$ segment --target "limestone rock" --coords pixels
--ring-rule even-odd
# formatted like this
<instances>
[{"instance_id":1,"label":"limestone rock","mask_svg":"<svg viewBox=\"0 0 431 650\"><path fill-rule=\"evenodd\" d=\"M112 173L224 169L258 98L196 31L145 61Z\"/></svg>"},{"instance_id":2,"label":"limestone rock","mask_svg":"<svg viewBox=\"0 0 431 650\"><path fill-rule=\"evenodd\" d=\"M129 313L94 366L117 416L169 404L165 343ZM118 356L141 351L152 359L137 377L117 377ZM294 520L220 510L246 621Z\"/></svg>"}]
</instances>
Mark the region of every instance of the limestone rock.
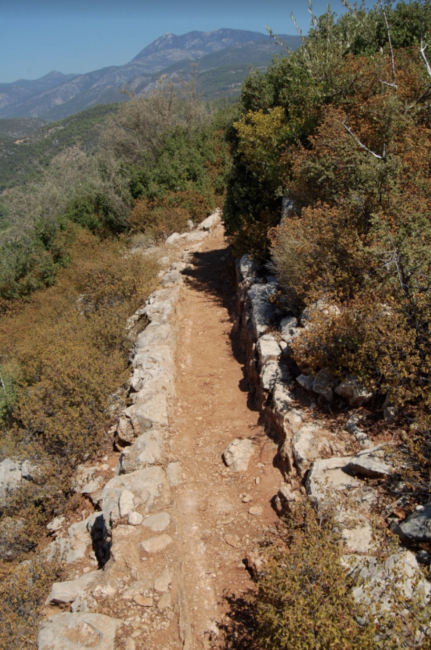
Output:
<instances>
[{"instance_id":1,"label":"limestone rock","mask_svg":"<svg viewBox=\"0 0 431 650\"><path fill-rule=\"evenodd\" d=\"M48 523L46 527L49 532L50 533L54 533L58 531L62 528L65 521L65 517L64 516L60 516L55 518L55 519Z\"/></svg>"},{"instance_id":2,"label":"limestone rock","mask_svg":"<svg viewBox=\"0 0 431 650\"><path fill-rule=\"evenodd\" d=\"M8 458L0 462L0 505L4 503L7 495L17 488L22 479L31 480L37 470L26 461L14 461Z\"/></svg>"},{"instance_id":3,"label":"limestone rock","mask_svg":"<svg viewBox=\"0 0 431 650\"><path fill-rule=\"evenodd\" d=\"M153 465L162 464L164 457L164 443L162 433L153 427L138 437L130 447L126 447L122 452L119 457L116 469L116 474L126 474Z\"/></svg>"},{"instance_id":4,"label":"limestone rock","mask_svg":"<svg viewBox=\"0 0 431 650\"><path fill-rule=\"evenodd\" d=\"M109 529L112 523L120 518L119 503L119 499L121 492L125 489L129 490L134 496L134 507L139 509L142 513L149 513L156 505L162 507L166 505L170 502L170 490L163 469L158 466L153 466L130 473L117 476L106 484L103 491L103 498L102 509L107 528Z\"/></svg>"},{"instance_id":5,"label":"limestone rock","mask_svg":"<svg viewBox=\"0 0 431 650\"><path fill-rule=\"evenodd\" d=\"M242 281L246 281L250 284L256 280L257 274L259 270L259 265L246 254L241 257L239 264L239 270Z\"/></svg>"},{"instance_id":6,"label":"limestone rock","mask_svg":"<svg viewBox=\"0 0 431 650\"><path fill-rule=\"evenodd\" d=\"M127 489L123 489L120 493L118 503L119 512L120 518L124 517L128 515L134 511L135 505L134 499L134 495L131 491Z\"/></svg>"},{"instance_id":7,"label":"limestone rock","mask_svg":"<svg viewBox=\"0 0 431 650\"><path fill-rule=\"evenodd\" d=\"M116 432L118 441L122 444L130 444L138 437L154 425L164 426L168 426L168 411L166 395L162 392L157 393L159 394L149 395L142 401L137 398L135 404L127 408L120 416Z\"/></svg>"},{"instance_id":8,"label":"limestone rock","mask_svg":"<svg viewBox=\"0 0 431 650\"><path fill-rule=\"evenodd\" d=\"M165 242L167 245L171 245L176 243L181 240L181 235L177 232L175 232L168 237Z\"/></svg>"},{"instance_id":9,"label":"limestone rock","mask_svg":"<svg viewBox=\"0 0 431 650\"><path fill-rule=\"evenodd\" d=\"M293 454L296 466L302 477L314 461L321 457L324 452L330 452L327 438L325 436L328 432L320 427L312 423L308 423L301 427L293 437L292 444Z\"/></svg>"},{"instance_id":10,"label":"limestone rock","mask_svg":"<svg viewBox=\"0 0 431 650\"><path fill-rule=\"evenodd\" d=\"M94 479L90 481L81 488L81 493L84 495L90 495L98 491L102 487L103 483L103 479L100 475Z\"/></svg>"},{"instance_id":11,"label":"limestone rock","mask_svg":"<svg viewBox=\"0 0 431 650\"><path fill-rule=\"evenodd\" d=\"M324 501L328 493L336 498L336 491L348 491L349 489L362 487L359 479L355 477L348 472L348 466L352 458L350 457L331 457L333 458L316 460L313 464L306 480L306 488L308 495L318 501Z\"/></svg>"},{"instance_id":12,"label":"limestone rock","mask_svg":"<svg viewBox=\"0 0 431 650\"><path fill-rule=\"evenodd\" d=\"M240 543L240 539L238 535L229 533L224 536L224 538L226 543L231 546L235 548L239 547Z\"/></svg>"},{"instance_id":13,"label":"limestone rock","mask_svg":"<svg viewBox=\"0 0 431 650\"><path fill-rule=\"evenodd\" d=\"M166 529L170 524L170 515L165 512L161 512L150 516L146 518L143 522L144 527L149 528L154 532L160 532Z\"/></svg>"},{"instance_id":14,"label":"limestone rock","mask_svg":"<svg viewBox=\"0 0 431 650\"><path fill-rule=\"evenodd\" d=\"M297 383L303 388L308 391L312 391L313 390L314 382L314 377L310 375L308 375L300 374L296 379Z\"/></svg>"},{"instance_id":15,"label":"limestone rock","mask_svg":"<svg viewBox=\"0 0 431 650\"><path fill-rule=\"evenodd\" d=\"M115 633L123 621L100 614L82 613L61 613L46 619L42 624L38 638L38 650L79 650L83 648L97 648L97 650L114 650L115 644Z\"/></svg>"},{"instance_id":16,"label":"limestone rock","mask_svg":"<svg viewBox=\"0 0 431 650\"><path fill-rule=\"evenodd\" d=\"M287 367L283 365L280 361L268 360L263 366L260 375L262 388L266 391L271 391L278 382L287 382L290 377Z\"/></svg>"},{"instance_id":17,"label":"limestone rock","mask_svg":"<svg viewBox=\"0 0 431 650\"><path fill-rule=\"evenodd\" d=\"M258 354L259 362L259 367L262 368L267 361L272 360L276 360L280 357L281 350L279 345L273 336L269 335L264 335L257 341L256 349Z\"/></svg>"},{"instance_id":18,"label":"limestone rock","mask_svg":"<svg viewBox=\"0 0 431 650\"><path fill-rule=\"evenodd\" d=\"M359 382L358 378L350 374L345 380L335 388L335 393L347 400L352 407L357 408L368 402L373 397L373 393L369 391Z\"/></svg>"},{"instance_id":19,"label":"limestone rock","mask_svg":"<svg viewBox=\"0 0 431 650\"><path fill-rule=\"evenodd\" d=\"M362 518L360 520L356 525L344 527L341 532L342 541L344 542L345 552L355 554L362 554L367 553L370 551L372 540L372 528L369 522Z\"/></svg>"},{"instance_id":20,"label":"limestone rock","mask_svg":"<svg viewBox=\"0 0 431 650\"><path fill-rule=\"evenodd\" d=\"M321 369L316 375L314 379L313 386L313 391L318 394L321 395L329 402L333 401L334 397L333 390L337 384L337 379L332 376L330 372L326 369Z\"/></svg>"},{"instance_id":21,"label":"limestone rock","mask_svg":"<svg viewBox=\"0 0 431 650\"><path fill-rule=\"evenodd\" d=\"M291 506L300 500L298 493L292 490L289 485L283 485L278 491L276 496L274 500L274 505L277 513L281 516L291 511Z\"/></svg>"},{"instance_id":22,"label":"limestone rock","mask_svg":"<svg viewBox=\"0 0 431 650\"><path fill-rule=\"evenodd\" d=\"M156 579L154 585L155 590L161 593L167 592L172 581L172 578L168 568L165 569L159 578Z\"/></svg>"},{"instance_id":23,"label":"limestone rock","mask_svg":"<svg viewBox=\"0 0 431 650\"><path fill-rule=\"evenodd\" d=\"M203 240L207 236L207 232L205 231L193 231L195 232L191 232L181 235L181 237L185 240L189 242L199 242Z\"/></svg>"},{"instance_id":24,"label":"limestone rock","mask_svg":"<svg viewBox=\"0 0 431 650\"><path fill-rule=\"evenodd\" d=\"M254 340L258 340L266 332L272 321L274 316L274 307L269 298L276 293L277 289L276 285L272 283L268 284L254 284L250 289L247 296L251 306L251 323L253 331Z\"/></svg>"},{"instance_id":25,"label":"limestone rock","mask_svg":"<svg viewBox=\"0 0 431 650\"><path fill-rule=\"evenodd\" d=\"M247 471L250 459L254 452L254 448L252 440L248 439L234 439L228 446L224 452L223 457L226 464L233 472Z\"/></svg>"},{"instance_id":26,"label":"limestone rock","mask_svg":"<svg viewBox=\"0 0 431 650\"><path fill-rule=\"evenodd\" d=\"M293 408L295 401L294 397L291 391L287 388L285 384L278 382L274 383L272 401L274 411L275 410L282 415L286 413Z\"/></svg>"},{"instance_id":27,"label":"limestone rock","mask_svg":"<svg viewBox=\"0 0 431 650\"><path fill-rule=\"evenodd\" d=\"M423 510L415 511L411 514L403 521L399 525L395 531L404 539L418 543L421 542L431 542L431 503L426 505Z\"/></svg>"},{"instance_id":28,"label":"limestone rock","mask_svg":"<svg viewBox=\"0 0 431 650\"><path fill-rule=\"evenodd\" d=\"M179 283L181 281L182 277L179 271L175 270L172 270L167 273L162 277L161 281L161 285L165 287L170 285Z\"/></svg>"},{"instance_id":29,"label":"limestone rock","mask_svg":"<svg viewBox=\"0 0 431 650\"><path fill-rule=\"evenodd\" d=\"M364 557L359 560L357 571L357 586L351 591L356 602L369 606L373 609L375 603L379 603L383 610L390 612L393 607L398 608L397 595L409 600L416 594L422 597L424 601L430 596L431 586L426 580L421 579L421 574L414 554L409 551L401 551L390 556L383 562L373 557Z\"/></svg>"},{"instance_id":30,"label":"limestone rock","mask_svg":"<svg viewBox=\"0 0 431 650\"><path fill-rule=\"evenodd\" d=\"M364 447L372 445L371 441L359 425L361 418L357 414L353 414L346 423L344 428L348 432L354 435L357 441Z\"/></svg>"},{"instance_id":31,"label":"limestone rock","mask_svg":"<svg viewBox=\"0 0 431 650\"><path fill-rule=\"evenodd\" d=\"M393 470L390 466L379 457L382 450L380 446L379 446L363 451L353 457L348 467L355 473L370 478L380 478L391 475Z\"/></svg>"},{"instance_id":32,"label":"limestone rock","mask_svg":"<svg viewBox=\"0 0 431 650\"><path fill-rule=\"evenodd\" d=\"M197 230L210 231L214 228L221 223L221 216L220 212L215 212L202 221L197 227Z\"/></svg>"},{"instance_id":33,"label":"limestone rock","mask_svg":"<svg viewBox=\"0 0 431 650\"><path fill-rule=\"evenodd\" d=\"M128 519L128 524L133 526L137 526L141 524L143 521L143 516L139 513L135 511L134 511L129 514Z\"/></svg>"},{"instance_id":34,"label":"limestone rock","mask_svg":"<svg viewBox=\"0 0 431 650\"><path fill-rule=\"evenodd\" d=\"M182 468L180 462L172 462L167 466L166 471L166 477L170 486L175 487L179 486L182 481Z\"/></svg>"},{"instance_id":35,"label":"limestone rock","mask_svg":"<svg viewBox=\"0 0 431 650\"><path fill-rule=\"evenodd\" d=\"M298 326L298 321L296 317L292 316L287 316L282 319L280 323L280 328L282 339L287 342L290 342L292 338L296 335Z\"/></svg>"},{"instance_id":36,"label":"limestone rock","mask_svg":"<svg viewBox=\"0 0 431 650\"><path fill-rule=\"evenodd\" d=\"M95 582L101 577L102 571L94 571L83 575L77 579L69 581L54 583L48 596L46 602L47 605L59 605L71 603L85 590L94 586Z\"/></svg>"},{"instance_id":37,"label":"limestone rock","mask_svg":"<svg viewBox=\"0 0 431 650\"><path fill-rule=\"evenodd\" d=\"M152 537L140 543L140 545L147 553L152 554L163 550L174 541L172 539L168 534L163 534L159 536Z\"/></svg>"}]
</instances>

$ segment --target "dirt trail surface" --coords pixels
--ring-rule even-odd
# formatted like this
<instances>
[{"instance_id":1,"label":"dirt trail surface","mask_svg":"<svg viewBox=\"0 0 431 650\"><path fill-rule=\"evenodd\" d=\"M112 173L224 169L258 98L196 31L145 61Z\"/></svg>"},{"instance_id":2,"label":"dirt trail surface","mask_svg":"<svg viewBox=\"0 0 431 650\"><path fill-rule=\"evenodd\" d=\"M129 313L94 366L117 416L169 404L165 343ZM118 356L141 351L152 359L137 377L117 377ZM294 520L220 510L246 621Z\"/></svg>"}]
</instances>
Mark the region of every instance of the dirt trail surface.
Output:
<instances>
[{"instance_id":1,"label":"dirt trail surface","mask_svg":"<svg viewBox=\"0 0 431 650\"><path fill-rule=\"evenodd\" d=\"M177 490L176 509L180 546L182 587L189 617L190 648L209 647L226 609L226 594L238 595L249 588L251 581L242 561L265 527L274 523L277 518L268 500L276 493L282 476L272 463L278 449L258 424L259 413L248 406L248 387L243 370L243 359L238 342L232 334L235 293L234 279L222 230L218 228L216 232L193 257L194 269L183 286L177 314L177 401L171 449L183 466L183 485ZM230 442L237 438L250 438L253 442L253 451L247 471L234 472L223 464L222 454Z\"/></svg>"}]
</instances>

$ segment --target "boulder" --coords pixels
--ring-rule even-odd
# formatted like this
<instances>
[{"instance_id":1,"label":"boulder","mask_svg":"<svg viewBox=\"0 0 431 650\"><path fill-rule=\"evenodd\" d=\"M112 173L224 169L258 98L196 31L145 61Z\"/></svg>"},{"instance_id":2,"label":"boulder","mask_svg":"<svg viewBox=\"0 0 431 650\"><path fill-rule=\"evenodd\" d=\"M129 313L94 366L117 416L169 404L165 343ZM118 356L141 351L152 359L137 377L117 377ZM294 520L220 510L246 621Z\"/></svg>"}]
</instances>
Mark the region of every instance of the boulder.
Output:
<instances>
[{"instance_id":1,"label":"boulder","mask_svg":"<svg viewBox=\"0 0 431 650\"><path fill-rule=\"evenodd\" d=\"M338 383L336 378L326 369L322 369L315 375L313 385L313 391L318 394L323 396L326 400L326 401L330 402L334 400L333 390Z\"/></svg>"},{"instance_id":2,"label":"boulder","mask_svg":"<svg viewBox=\"0 0 431 650\"><path fill-rule=\"evenodd\" d=\"M272 335L267 334L260 337L257 343L256 348L258 354L259 362L259 367L262 368L267 361L271 360L276 360L280 357L281 351L280 347L278 343Z\"/></svg>"},{"instance_id":3,"label":"boulder","mask_svg":"<svg viewBox=\"0 0 431 650\"><path fill-rule=\"evenodd\" d=\"M207 232L203 231L194 231L192 232L186 233L181 235L181 239L182 239L188 242L199 242L203 240L207 236Z\"/></svg>"},{"instance_id":4,"label":"boulder","mask_svg":"<svg viewBox=\"0 0 431 650\"><path fill-rule=\"evenodd\" d=\"M143 516L139 513L135 511L132 511L128 516L128 524L134 526L139 526L143 521Z\"/></svg>"},{"instance_id":5,"label":"boulder","mask_svg":"<svg viewBox=\"0 0 431 650\"><path fill-rule=\"evenodd\" d=\"M288 389L284 383L276 382L273 387L272 403L273 409L279 413L284 415L293 408L295 403L295 399L293 394L290 389Z\"/></svg>"},{"instance_id":6,"label":"boulder","mask_svg":"<svg viewBox=\"0 0 431 650\"><path fill-rule=\"evenodd\" d=\"M408 540L416 543L427 542L431 542L431 503L425 506L423 510L415 511L411 514L395 528L394 532L398 533L402 539Z\"/></svg>"},{"instance_id":7,"label":"boulder","mask_svg":"<svg viewBox=\"0 0 431 650\"><path fill-rule=\"evenodd\" d=\"M117 441L119 445L129 445L138 437L154 425L163 426L168 426L168 408L166 395L162 392L158 392L160 393L148 396L144 399L139 398L140 393L138 393L134 404L123 411L119 418L116 433Z\"/></svg>"},{"instance_id":8,"label":"boulder","mask_svg":"<svg viewBox=\"0 0 431 650\"><path fill-rule=\"evenodd\" d=\"M14 461L8 458L0 462L0 506L5 503L6 498L11 492L17 488L22 479L32 480L35 472L36 468L30 465L29 461Z\"/></svg>"},{"instance_id":9,"label":"boulder","mask_svg":"<svg viewBox=\"0 0 431 650\"><path fill-rule=\"evenodd\" d=\"M119 500L122 492L125 489L131 492L134 498L134 509L140 511L142 515L148 513L157 506L163 507L170 502L170 493L165 474L162 468L158 466L152 466L142 470L138 470L129 474L125 474L117 476L109 481L105 486L103 492L103 496L102 509L107 528L109 529L112 523L120 518Z\"/></svg>"},{"instance_id":10,"label":"boulder","mask_svg":"<svg viewBox=\"0 0 431 650\"><path fill-rule=\"evenodd\" d=\"M281 320L280 325L281 335L282 339L285 343L283 350L285 354L288 354L290 350L290 346L292 342L299 333L298 322L297 318L293 316L287 316Z\"/></svg>"},{"instance_id":11,"label":"boulder","mask_svg":"<svg viewBox=\"0 0 431 650\"><path fill-rule=\"evenodd\" d=\"M318 502L324 502L328 495L337 498L336 493L340 491L346 492L352 489L361 487L361 481L349 472L348 466L352 458L350 457L332 457L332 458L316 460L313 464L307 477L306 484L307 494Z\"/></svg>"},{"instance_id":12,"label":"boulder","mask_svg":"<svg viewBox=\"0 0 431 650\"><path fill-rule=\"evenodd\" d=\"M97 648L97 650L114 650L116 630L122 625L123 621L100 614L84 613L70 613L66 612L50 617L43 622L38 637L38 650L80 650L84 648Z\"/></svg>"},{"instance_id":13,"label":"boulder","mask_svg":"<svg viewBox=\"0 0 431 650\"><path fill-rule=\"evenodd\" d=\"M238 266L241 280L246 281L250 284L255 281L259 270L259 265L246 254L241 257Z\"/></svg>"},{"instance_id":14,"label":"boulder","mask_svg":"<svg viewBox=\"0 0 431 650\"><path fill-rule=\"evenodd\" d=\"M373 534L372 527L368 521L361 517L360 520L356 525L351 523L342 529L341 536L344 547L344 553L357 554L361 554L368 553L371 549Z\"/></svg>"},{"instance_id":15,"label":"boulder","mask_svg":"<svg viewBox=\"0 0 431 650\"><path fill-rule=\"evenodd\" d=\"M301 500L297 492L293 491L291 487L287 485L283 485L278 491L274 499L274 507L280 517L284 515L292 510L292 504L300 501Z\"/></svg>"},{"instance_id":16,"label":"boulder","mask_svg":"<svg viewBox=\"0 0 431 650\"><path fill-rule=\"evenodd\" d=\"M126 474L149 466L163 463L164 457L164 442L162 433L153 427L137 438L131 446L125 448L120 455L116 467L116 474Z\"/></svg>"},{"instance_id":17,"label":"boulder","mask_svg":"<svg viewBox=\"0 0 431 650\"><path fill-rule=\"evenodd\" d=\"M181 240L181 235L177 232L175 232L168 237L165 242L167 245L171 245L176 243Z\"/></svg>"},{"instance_id":18,"label":"boulder","mask_svg":"<svg viewBox=\"0 0 431 650\"><path fill-rule=\"evenodd\" d=\"M308 375L300 374L296 379L297 383L303 388L308 391L312 391L313 390L314 382L314 378L312 375Z\"/></svg>"},{"instance_id":19,"label":"boulder","mask_svg":"<svg viewBox=\"0 0 431 650\"><path fill-rule=\"evenodd\" d=\"M392 608L394 612L399 613L399 596L408 601L417 595L425 601L430 597L431 585L423 579L415 557L412 552L404 550L393 554L383 561L373 557L358 558L356 570L356 580L357 586L351 591L356 602L366 606L371 607L371 611L375 611L375 603L379 603L383 611L391 612Z\"/></svg>"},{"instance_id":20,"label":"boulder","mask_svg":"<svg viewBox=\"0 0 431 650\"><path fill-rule=\"evenodd\" d=\"M345 425L345 430L350 433L354 435L356 439L363 447L372 446L371 441L359 425L361 418L358 414L353 414L348 420Z\"/></svg>"},{"instance_id":21,"label":"boulder","mask_svg":"<svg viewBox=\"0 0 431 650\"><path fill-rule=\"evenodd\" d=\"M324 429L313 423L307 423L301 427L293 437L292 444L293 454L296 466L300 475L304 476L306 472L311 466L313 462L322 456L326 452L330 452L330 448L326 436L329 433Z\"/></svg>"},{"instance_id":22,"label":"boulder","mask_svg":"<svg viewBox=\"0 0 431 650\"><path fill-rule=\"evenodd\" d=\"M382 460L382 455L384 459L384 453L380 445L379 446L363 451L353 457L349 464L349 469L353 472L369 478L382 478L391 475L393 471L392 467Z\"/></svg>"},{"instance_id":23,"label":"boulder","mask_svg":"<svg viewBox=\"0 0 431 650\"><path fill-rule=\"evenodd\" d=\"M150 529L154 532L161 532L165 530L170 524L170 515L165 512L161 512L156 514L148 516L143 522L143 526Z\"/></svg>"},{"instance_id":24,"label":"boulder","mask_svg":"<svg viewBox=\"0 0 431 650\"><path fill-rule=\"evenodd\" d=\"M164 288L153 292L146 300L145 307L138 311L142 314L146 316L154 323L162 324L168 322L168 321L174 313L176 300L178 293L180 287L176 286L174 287Z\"/></svg>"},{"instance_id":25,"label":"boulder","mask_svg":"<svg viewBox=\"0 0 431 650\"><path fill-rule=\"evenodd\" d=\"M279 361L269 360L263 366L260 373L261 383L262 388L266 391L271 391L278 382L287 382L290 378L290 376L287 367Z\"/></svg>"},{"instance_id":26,"label":"boulder","mask_svg":"<svg viewBox=\"0 0 431 650\"><path fill-rule=\"evenodd\" d=\"M197 230L201 230L209 232L214 228L221 223L221 213L217 211L205 219L197 226Z\"/></svg>"},{"instance_id":27,"label":"boulder","mask_svg":"<svg viewBox=\"0 0 431 650\"><path fill-rule=\"evenodd\" d=\"M223 457L226 464L233 472L247 471L249 462L254 452L254 446L252 440L248 439L234 439L228 446L224 452Z\"/></svg>"},{"instance_id":28,"label":"boulder","mask_svg":"<svg viewBox=\"0 0 431 650\"><path fill-rule=\"evenodd\" d=\"M143 541L140 545L147 553L152 554L163 550L174 541L172 539L168 534L161 534L163 535L155 536Z\"/></svg>"},{"instance_id":29,"label":"boulder","mask_svg":"<svg viewBox=\"0 0 431 650\"><path fill-rule=\"evenodd\" d=\"M274 283L268 283L266 284L254 284L250 289L248 293L248 298L251 308L251 316L252 334L256 342L267 330L271 324L274 317L274 306L269 299L277 292L277 285Z\"/></svg>"},{"instance_id":30,"label":"boulder","mask_svg":"<svg viewBox=\"0 0 431 650\"><path fill-rule=\"evenodd\" d=\"M128 489L123 489L120 493L118 501L118 506L120 518L127 517L130 513L134 512L135 506L134 494Z\"/></svg>"},{"instance_id":31,"label":"boulder","mask_svg":"<svg viewBox=\"0 0 431 650\"><path fill-rule=\"evenodd\" d=\"M182 277L180 272L176 270L172 270L163 275L161 279L161 285L165 287L179 283L181 281Z\"/></svg>"},{"instance_id":32,"label":"boulder","mask_svg":"<svg viewBox=\"0 0 431 650\"><path fill-rule=\"evenodd\" d=\"M373 393L367 390L354 375L349 375L346 379L335 388L335 393L347 400L352 407L357 408L368 402L373 397Z\"/></svg>"},{"instance_id":33,"label":"boulder","mask_svg":"<svg viewBox=\"0 0 431 650\"><path fill-rule=\"evenodd\" d=\"M71 603L80 596L83 591L94 586L97 580L101 578L102 571L98 570L85 574L74 580L62 582L54 583L50 593L46 600L46 605L62 605Z\"/></svg>"}]
</instances>

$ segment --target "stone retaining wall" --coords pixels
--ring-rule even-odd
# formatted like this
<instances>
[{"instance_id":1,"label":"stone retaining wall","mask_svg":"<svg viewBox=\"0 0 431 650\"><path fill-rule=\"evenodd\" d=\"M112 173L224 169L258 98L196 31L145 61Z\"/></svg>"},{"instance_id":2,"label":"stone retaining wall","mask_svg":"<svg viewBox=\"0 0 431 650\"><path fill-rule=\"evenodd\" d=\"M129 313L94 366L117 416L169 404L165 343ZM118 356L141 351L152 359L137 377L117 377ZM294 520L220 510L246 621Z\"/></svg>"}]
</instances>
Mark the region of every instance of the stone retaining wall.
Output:
<instances>
[{"instance_id":1,"label":"stone retaining wall","mask_svg":"<svg viewBox=\"0 0 431 650\"><path fill-rule=\"evenodd\" d=\"M306 495L313 500L317 510L332 506L335 510L342 536L344 561L351 574L357 576L358 586L353 592L359 603L381 598L393 589L410 598L413 593L431 594L431 585L421 574L415 554L408 550L401 550L388 558L384 565L375 558L379 551L378 541L373 532L373 507L379 499L379 493L375 485L369 484L368 479L384 478L395 472L387 445L374 445L359 426L360 418L354 413L349 415L342 435L333 431L319 412L318 400L344 399L352 409L364 404L372 397L353 376L340 383L323 370L315 376L300 374L290 355L290 344L309 320L305 312L300 319L279 309L273 299L279 289L276 279L245 255L236 264L237 288L237 324L246 356L246 372L256 407L261 410L261 420L267 432L278 444L278 455L275 459L285 480L273 500L274 506L281 516ZM410 519L419 519L423 512L411 514ZM386 525L385 520L379 520L378 526Z\"/></svg>"}]
</instances>

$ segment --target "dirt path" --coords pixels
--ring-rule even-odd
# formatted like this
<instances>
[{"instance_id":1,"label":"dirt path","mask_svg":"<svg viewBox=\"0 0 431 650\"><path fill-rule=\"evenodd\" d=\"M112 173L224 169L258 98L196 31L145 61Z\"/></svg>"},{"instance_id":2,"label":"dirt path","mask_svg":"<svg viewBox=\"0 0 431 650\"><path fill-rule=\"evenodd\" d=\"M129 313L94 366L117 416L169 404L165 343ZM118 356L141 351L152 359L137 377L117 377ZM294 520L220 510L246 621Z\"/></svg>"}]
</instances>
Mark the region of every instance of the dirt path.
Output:
<instances>
[{"instance_id":1,"label":"dirt path","mask_svg":"<svg viewBox=\"0 0 431 650\"><path fill-rule=\"evenodd\" d=\"M171 441L171 453L182 463L183 483L176 493L176 518L179 541L181 597L184 604L181 623L184 646L193 650L203 647L210 647L226 608L226 594L238 595L250 587L251 581L242 561L249 550L253 548L265 527L274 523L277 518L270 504L270 498L276 493L281 481L280 472L272 465L277 448L258 424L259 413L249 407L247 385L243 371L243 360L236 340L231 338L235 295L234 279L223 231L220 226L192 259L194 266L183 286L178 312L177 347L177 402ZM253 438L256 449L247 471L234 473L222 463L222 453L233 438ZM250 514L249 509L258 506L262 506L262 514Z\"/></svg>"}]
</instances>

